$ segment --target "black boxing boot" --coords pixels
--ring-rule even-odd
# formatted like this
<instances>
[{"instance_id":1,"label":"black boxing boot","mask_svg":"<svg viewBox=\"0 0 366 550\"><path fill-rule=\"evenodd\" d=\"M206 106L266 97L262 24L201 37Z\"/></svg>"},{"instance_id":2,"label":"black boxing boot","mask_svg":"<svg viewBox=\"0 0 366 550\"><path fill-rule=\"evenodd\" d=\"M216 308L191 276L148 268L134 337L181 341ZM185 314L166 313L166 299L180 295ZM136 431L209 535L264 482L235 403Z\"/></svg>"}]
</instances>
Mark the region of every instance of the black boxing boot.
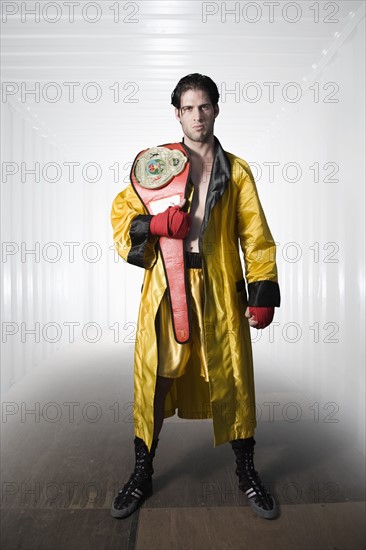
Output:
<instances>
[{"instance_id":1,"label":"black boxing boot","mask_svg":"<svg viewBox=\"0 0 366 550\"><path fill-rule=\"evenodd\" d=\"M277 507L274 499L265 488L254 466L253 458L255 441L253 437L245 439L239 439L230 441L231 445L236 456L236 462L237 466L235 472L239 478L239 489L244 492L249 499L249 503L253 511L260 517L266 519L274 519L277 515Z\"/></svg>"},{"instance_id":2,"label":"black boxing boot","mask_svg":"<svg viewBox=\"0 0 366 550\"><path fill-rule=\"evenodd\" d=\"M127 482L113 500L111 510L111 515L116 518L126 518L136 511L143 502L147 498L152 494L152 488L153 460L158 443L158 440L153 440L150 453L145 443L141 438L135 437L134 441L136 462L134 471Z\"/></svg>"}]
</instances>

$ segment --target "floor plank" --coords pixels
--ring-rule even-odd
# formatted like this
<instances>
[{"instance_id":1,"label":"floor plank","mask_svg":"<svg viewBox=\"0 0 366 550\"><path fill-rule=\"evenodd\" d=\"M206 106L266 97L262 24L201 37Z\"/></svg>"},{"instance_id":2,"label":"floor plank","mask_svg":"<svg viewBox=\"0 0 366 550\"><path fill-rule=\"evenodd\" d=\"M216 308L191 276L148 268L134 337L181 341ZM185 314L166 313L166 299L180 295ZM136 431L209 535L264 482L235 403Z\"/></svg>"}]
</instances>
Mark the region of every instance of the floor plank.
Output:
<instances>
[{"instance_id":1,"label":"floor plank","mask_svg":"<svg viewBox=\"0 0 366 550\"><path fill-rule=\"evenodd\" d=\"M131 517L122 521L115 520L104 510L47 509L35 508L20 509L9 509L2 512L1 545L1 550L104 550L113 549L133 550L135 546L136 526L137 517Z\"/></svg>"},{"instance_id":2,"label":"floor plank","mask_svg":"<svg viewBox=\"0 0 366 550\"><path fill-rule=\"evenodd\" d=\"M281 506L281 515L278 519L269 521L256 517L248 507L176 508L146 508L141 511L139 521L136 545L136 550L347 550L365 550L365 502L349 503L292 505Z\"/></svg>"}]
</instances>

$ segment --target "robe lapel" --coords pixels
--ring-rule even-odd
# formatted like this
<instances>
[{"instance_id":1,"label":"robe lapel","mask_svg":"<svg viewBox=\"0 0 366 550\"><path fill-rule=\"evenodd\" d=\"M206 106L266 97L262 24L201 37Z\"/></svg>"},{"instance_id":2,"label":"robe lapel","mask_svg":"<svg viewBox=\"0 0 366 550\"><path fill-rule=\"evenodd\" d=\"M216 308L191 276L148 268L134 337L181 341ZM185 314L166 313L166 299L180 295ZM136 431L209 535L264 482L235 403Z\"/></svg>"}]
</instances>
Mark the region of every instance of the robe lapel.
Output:
<instances>
[{"instance_id":1,"label":"robe lapel","mask_svg":"<svg viewBox=\"0 0 366 550\"><path fill-rule=\"evenodd\" d=\"M203 219L201 227L200 235L202 235L208 224L211 212L216 203L217 203L227 188L228 182L230 180L231 170L230 162L218 139L215 137L215 147L216 151L210 178L206 197L204 218ZM185 146L183 138L181 143L186 151L189 158L190 158L189 152Z\"/></svg>"}]
</instances>

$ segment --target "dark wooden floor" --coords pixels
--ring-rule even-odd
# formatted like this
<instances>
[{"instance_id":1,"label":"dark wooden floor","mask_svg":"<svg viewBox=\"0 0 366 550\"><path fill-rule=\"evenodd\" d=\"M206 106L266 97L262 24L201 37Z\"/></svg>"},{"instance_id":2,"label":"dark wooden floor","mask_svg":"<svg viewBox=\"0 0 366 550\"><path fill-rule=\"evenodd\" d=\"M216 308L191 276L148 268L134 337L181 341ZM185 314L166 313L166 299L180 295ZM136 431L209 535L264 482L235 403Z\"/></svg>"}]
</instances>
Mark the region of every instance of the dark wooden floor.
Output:
<instances>
[{"instance_id":1,"label":"dark wooden floor","mask_svg":"<svg viewBox=\"0 0 366 550\"><path fill-rule=\"evenodd\" d=\"M131 368L133 348L119 345L99 346L90 351L90 346L75 345L55 356L46 367L35 370L13 387L3 399L2 448L2 515L1 550L28 550L189 549L315 549L360 550L365 548L364 517L364 459L343 422L331 423L315 422L309 402L300 390L279 374L269 383L265 373L256 374L257 402L262 405L262 415L257 429L255 462L263 480L282 506L279 520L269 522L255 517L238 489L233 452L228 444L214 448L211 421L186 421L175 417L165 420L154 464L154 494L135 515L125 520L116 520L110 516L109 508L114 494L126 480L133 469L132 376ZM283 406L292 402L298 403L303 413L298 423L290 421L294 410L288 409L288 419L282 415ZM268 402L279 402L274 419L268 415Z\"/></svg>"}]
</instances>

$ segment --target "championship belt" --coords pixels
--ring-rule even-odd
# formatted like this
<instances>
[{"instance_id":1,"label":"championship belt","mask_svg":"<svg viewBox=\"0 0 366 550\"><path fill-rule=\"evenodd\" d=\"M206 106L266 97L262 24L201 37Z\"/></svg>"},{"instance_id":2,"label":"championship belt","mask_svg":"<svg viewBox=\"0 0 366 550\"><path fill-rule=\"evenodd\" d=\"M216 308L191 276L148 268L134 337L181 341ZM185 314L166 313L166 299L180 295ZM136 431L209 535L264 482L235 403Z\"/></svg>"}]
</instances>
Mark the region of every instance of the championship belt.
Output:
<instances>
[{"instance_id":1,"label":"championship belt","mask_svg":"<svg viewBox=\"0 0 366 550\"><path fill-rule=\"evenodd\" d=\"M173 143L162 146L148 149L140 152L135 159L131 171L131 182L134 189L149 213L154 215L164 211L170 206L176 205L184 198L189 174L189 163L187 154L181 143ZM177 342L183 344L189 341L191 329L189 311L189 298L188 285L185 268L184 240L159 236L159 242L167 284L169 294L173 325L174 335Z\"/></svg>"}]
</instances>

